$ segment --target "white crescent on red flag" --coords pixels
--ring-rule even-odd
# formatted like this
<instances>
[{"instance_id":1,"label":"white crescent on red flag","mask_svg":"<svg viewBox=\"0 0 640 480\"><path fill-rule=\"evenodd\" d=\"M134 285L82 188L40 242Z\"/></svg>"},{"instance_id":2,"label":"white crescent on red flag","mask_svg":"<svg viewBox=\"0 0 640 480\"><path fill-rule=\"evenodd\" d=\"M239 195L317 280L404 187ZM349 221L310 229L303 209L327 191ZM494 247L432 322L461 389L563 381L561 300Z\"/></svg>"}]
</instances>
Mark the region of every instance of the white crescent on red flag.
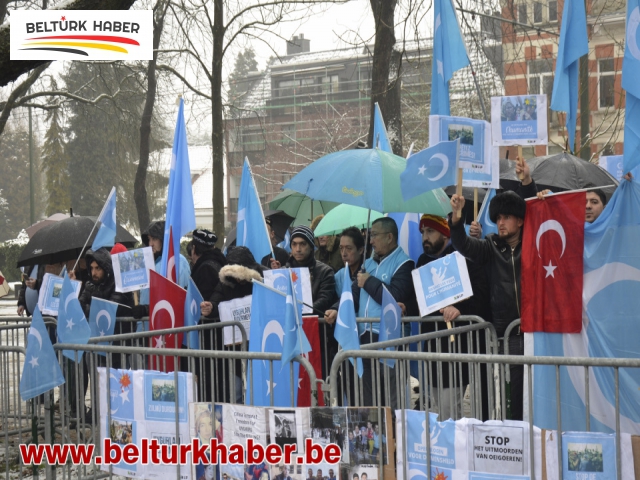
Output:
<instances>
[{"instance_id":1,"label":"white crescent on red flag","mask_svg":"<svg viewBox=\"0 0 640 480\"><path fill-rule=\"evenodd\" d=\"M176 261L175 252L174 252L172 227L170 227L169 240L168 252L167 261L167 268L166 270L168 279L177 284L176 267L175 269Z\"/></svg>"},{"instance_id":2,"label":"white crescent on red flag","mask_svg":"<svg viewBox=\"0 0 640 480\"><path fill-rule=\"evenodd\" d=\"M186 291L174 283L150 269L149 312L149 331L184 327L184 306L186 298ZM182 342L182 334L176 335L173 334L151 337L151 348L181 348ZM149 369L167 372L175 371L174 357L152 356L149 361Z\"/></svg>"},{"instance_id":3,"label":"white crescent on red flag","mask_svg":"<svg viewBox=\"0 0 640 480\"><path fill-rule=\"evenodd\" d=\"M584 191L547 197L543 200L531 200L527 202L525 221L523 229L521 275L521 328L524 332L579 333L582 327L583 257L586 195Z\"/></svg>"}]
</instances>

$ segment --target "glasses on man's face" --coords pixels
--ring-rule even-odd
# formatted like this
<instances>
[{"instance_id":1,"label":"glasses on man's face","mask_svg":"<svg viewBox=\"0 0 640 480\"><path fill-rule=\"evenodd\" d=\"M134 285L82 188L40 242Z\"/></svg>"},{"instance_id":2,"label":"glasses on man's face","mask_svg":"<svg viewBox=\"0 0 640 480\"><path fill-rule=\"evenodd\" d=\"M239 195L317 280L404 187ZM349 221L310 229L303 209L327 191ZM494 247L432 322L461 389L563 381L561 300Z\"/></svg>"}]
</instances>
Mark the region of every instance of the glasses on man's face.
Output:
<instances>
[{"instance_id":1,"label":"glasses on man's face","mask_svg":"<svg viewBox=\"0 0 640 480\"><path fill-rule=\"evenodd\" d=\"M388 233L390 232L377 232L371 231L370 236L371 238L375 238L380 235L383 235Z\"/></svg>"}]
</instances>

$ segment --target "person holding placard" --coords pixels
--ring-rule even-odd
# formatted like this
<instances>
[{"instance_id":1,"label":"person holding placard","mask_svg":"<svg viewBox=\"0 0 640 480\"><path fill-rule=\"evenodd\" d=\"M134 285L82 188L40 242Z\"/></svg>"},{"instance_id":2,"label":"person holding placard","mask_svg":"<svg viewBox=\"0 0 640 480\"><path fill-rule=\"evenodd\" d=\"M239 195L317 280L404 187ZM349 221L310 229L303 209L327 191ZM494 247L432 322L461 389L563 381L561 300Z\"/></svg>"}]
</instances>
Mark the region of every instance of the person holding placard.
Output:
<instances>
[{"instance_id":1,"label":"person holding placard","mask_svg":"<svg viewBox=\"0 0 640 480\"><path fill-rule=\"evenodd\" d=\"M521 269L522 231L526 209L525 201L518 194L509 191L496 195L489 205L490 219L498 226L498 234L490 234L484 239L478 239L467 236L460 213L466 201L462 195L454 194L451 199L452 213L449 222L453 247L465 257L486 268L489 281L489 298L493 322L498 338L502 338L508 325L514 320L520 318L520 291ZM523 366L511 366L511 398L512 412L511 419L521 420L523 412ZM524 354L524 339L519 330L511 334L509 346L509 354ZM501 342L500 349L504 347Z\"/></svg>"}]
</instances>

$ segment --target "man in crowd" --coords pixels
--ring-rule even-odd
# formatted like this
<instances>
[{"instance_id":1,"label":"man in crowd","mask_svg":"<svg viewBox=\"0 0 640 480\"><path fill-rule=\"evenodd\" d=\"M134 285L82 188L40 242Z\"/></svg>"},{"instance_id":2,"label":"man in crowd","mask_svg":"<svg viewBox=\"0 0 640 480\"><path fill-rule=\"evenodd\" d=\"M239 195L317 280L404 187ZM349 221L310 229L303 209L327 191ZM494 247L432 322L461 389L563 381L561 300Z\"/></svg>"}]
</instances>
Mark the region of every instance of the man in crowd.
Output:
<instances>
[{"instance_id":1,"label":"man in crowd","mask_svg":"<svg viewBox=\"0 0 640 480\"><path fill-rule=\"evenodd\" d=\"M191 272L191 276L199 291L204 299L209 299L212 295L219 281L219 272L221 268L227 264L226 258L219 249L215 245L217 241L217 237L213 232L203 229L193 230L191 242L187 246L187 251L190 257L192 265Z\"/></svg>"},{"instance_id":2,"label":"man in crowd","mask_svg":"<svg viewBox=\"0 0 640 480\"><path fill-rule=\"evenodd\" d=\"M586 203L585 222L592 223L598 218L605 208L607 201L605 194L601 189L594 189L586 192ZM596 187L592 184L589 184L584 187L587 188Z\"/></svg>"},{"instance_id":3,"label":"man in crowd","mask_svg":"<svg viewBox=\"0 0 640 480\"><path fill-rule=\"evenodd\" d=\"M156 270L158 270L162 256L165 225L165 221L154 221L149 226L141 235L143 244L151 247L154 257ZM140 290L140 304L135 306L132 314L134 318L139 319L149 315L149 288ZM179 257L179 277L177 283L181 287L187 289L191 272L188 262L184 256L176 252Z\"/></svg>"},{"instance_id":4,"label":"man in crowd","mask_svg":"<svg viewBox=\"0 0 640 480\"><path fill-rule=\"evenodd\" d=\"M357 281L352 284L353 299L357 317L365 317L380 318L382 309L383 284L398 303L403 303L409 316L417 313L417 307L411 273L414 268L414 263L398 245L398 228L394 219L382 216L371 224L370 240L374 253L373 258L368 258L364 263L365 271L357 273ZM375 405L372 372L372 361L363 361L363 401ZM358 324L361 345L379 341L379 322L370 324ZM389 369L389 401L385 400L383 376L377 378L381 388L383 405L387 405L393 408L397 407L397 390L394 371ZM335 322L339 305L337 302L325 315L328 322Z\"/></svg>"},{"instance_id":5,"label":"man in crowd","mask_svg":"<svg viewBox=\"0 0 640 480\"><path fill-rule=\"evenodd\" d=\"M285 267L292 268L308 267L310 275L314 312L319 313L327 311L336 300L335 279L333 270L325 264L315 259L314 254L314 234L308 226L298 226L291 232L291 255ZM320 340L323 370L322 374L325 379L329 372L330 362L337 352L338 344L334 337L333 324L320 324ZM271 259L271 268L276 269L283 267L279 261Z\"/></svg>"}]
</instances>

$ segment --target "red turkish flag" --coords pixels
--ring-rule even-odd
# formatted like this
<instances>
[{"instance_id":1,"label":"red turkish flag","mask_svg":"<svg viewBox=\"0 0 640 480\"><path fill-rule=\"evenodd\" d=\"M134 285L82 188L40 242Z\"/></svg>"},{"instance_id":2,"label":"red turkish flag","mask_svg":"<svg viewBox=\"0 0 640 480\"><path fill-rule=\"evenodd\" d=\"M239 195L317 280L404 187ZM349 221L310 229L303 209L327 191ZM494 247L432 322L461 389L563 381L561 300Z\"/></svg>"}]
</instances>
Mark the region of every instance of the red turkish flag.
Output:
<instances>
[{"instance_id":1,"label":"red turkish flag","mask_svg":"<svg viewBox=\"0 0 640 480\"><path fill-rule=\"evenodd\" d=\"M521 274L521 328L524 332L579 333L582 327L583 258L585 213L586 197L584 191L550 196L543 200L536 199L527 202L526 215L523 231Z\"/></svg>"},{"instance_id":2,"label":"red turkish flag","mask_svg":"<svg viewBox=\"0 0 640 480\"><path fill-rule=\"evenodd\" d=\"M177 284L177 281L175 265L176 259L173 244L174 244L173 239L172 231L172 227L170 225L170 231L168 251L167 260L167 266L166 270L167 274L166 277L173 282Z\"/></svg>"},{"instance_id":3,"label":"red turkish flag","mask_svg":"<svg viewBox=\"0 0 640 480\"><path fill-rule=\"evenodd\" d=\"M310 362L314 369L317 379L322 379L322 363L320 352L320 342L319 335L318 316L303 316L303 329L311 346L311 351L304 355ZM311 406L311 385L309 376L306 369L301 366L299 372L298 402L297 407L307 407ZM317 406L325 406L323 394L319 381L317 386L318 396Z\"/></svg>"},{"instance_id":4,"label":"red turkish flag","mask_svg":"<svg viewBox=\"0 0 640 480\"><path fill-rule=\"evenodd\" d=\"M149 331L173 328L184 327L184 307L186 296L186 291L174 283L154 271L150 270L149 305ZM152 337L150 347L155 348L181 348L182 342L182 334L176 335L172 334ZM149 369L166 372L174 372L174 356L151 356L149 360Z\"/></svg>"}]
</instances>

